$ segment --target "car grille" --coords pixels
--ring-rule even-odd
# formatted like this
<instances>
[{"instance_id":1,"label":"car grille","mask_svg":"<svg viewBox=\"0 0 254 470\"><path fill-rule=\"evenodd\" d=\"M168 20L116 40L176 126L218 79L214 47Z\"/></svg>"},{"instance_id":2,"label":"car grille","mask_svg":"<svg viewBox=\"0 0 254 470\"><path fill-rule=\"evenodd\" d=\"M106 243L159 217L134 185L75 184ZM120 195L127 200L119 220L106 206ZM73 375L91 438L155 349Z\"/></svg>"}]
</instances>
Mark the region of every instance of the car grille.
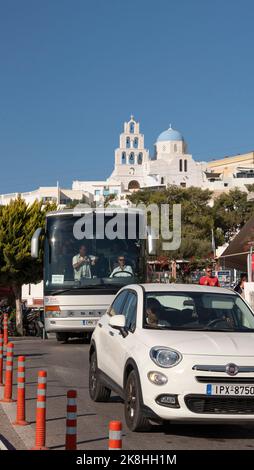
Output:
<instances>
[{"instance_id":1,"label":"car grille","mask_svg":"<svg viewBox=\"0 0 254 470\"><path fill-rule=\"evenodd\" d=\"M185 403L188 409L194 413L203 414L243 414L254 414L254 397L223 397L199 395L186 395L185 398Z\"/></svg>"},{"instance_id":2,"label":"car grille","mask_svg":"<svg viewBox=\"0 0 254 470\"><path fill-rule=\"evenodd\" d=\"M212 376L195 376L196 380L201 383L229 383L236 384L240 383L249 384L254 384L254 377L226 377L216 376L218 377Z\"/></svg>"}]
</instances>

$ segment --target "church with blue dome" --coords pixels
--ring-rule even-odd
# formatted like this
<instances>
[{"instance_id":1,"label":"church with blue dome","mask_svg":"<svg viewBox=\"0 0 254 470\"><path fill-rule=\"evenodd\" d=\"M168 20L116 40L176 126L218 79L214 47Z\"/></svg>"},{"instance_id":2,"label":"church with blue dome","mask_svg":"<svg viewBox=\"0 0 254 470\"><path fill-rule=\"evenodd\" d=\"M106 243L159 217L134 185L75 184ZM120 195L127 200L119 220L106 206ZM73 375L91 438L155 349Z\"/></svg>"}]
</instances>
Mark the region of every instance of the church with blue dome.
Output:
<instances>
[{"instance_id":1,"label":"church with blue dome","mask_svg":"<svg viewBox=\"0 0 254 470\"><path fill-rule=\"evenodd\" d=\"M182 134L170 125L168 129L160 133L155 142L154 147L154 155L150 156L148 151L145 147L144 140L144 136L140 131L140 124L131 116L130 120L124 123L123 133L120 134L119 146L115 151L115 163L113 172L109 180L114 180L122 183L124 192L130 192L141 188L174 185L185 187L193 186L201 186L202 176L202 164L193 160L192 156L187 151L187 146Z\"/></svg>"},{"instance_id":2,"label":"church with blue dome","mask_svg":"<svg viewBox=\"0 0 254 470\"><path fill-rule=\"evenodd\" d=\"M104 181L74 181L71 189L86 191L96 203L104 203L105 196L114 195L120 205L129 204L125 196L134 191L144 188L158 189L173 185L185 188L192 186L212 190L215 196L236 187L246 192L246 184L250 183L250 178L254 178L254 151L247 154L238 155L217 160L199 162L194 160L188 149L186 141L182 133L171 126L159 134L155 141L152 156L145 147L144 135L141 131L139 122L132 115L129 120L124 123L123 130L119 138L119 145L115 151L113 173Z\"/></svg>"}]
</instances>

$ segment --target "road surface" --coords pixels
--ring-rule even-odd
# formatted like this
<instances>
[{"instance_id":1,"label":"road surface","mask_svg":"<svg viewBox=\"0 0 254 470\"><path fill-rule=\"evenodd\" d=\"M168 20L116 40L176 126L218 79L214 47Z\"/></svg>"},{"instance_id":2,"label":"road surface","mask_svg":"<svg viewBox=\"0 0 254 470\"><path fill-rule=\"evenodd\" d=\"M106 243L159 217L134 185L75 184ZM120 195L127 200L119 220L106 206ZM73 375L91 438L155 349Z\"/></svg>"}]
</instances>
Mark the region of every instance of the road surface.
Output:
<instances>
[{"instance_id":1,"label":"road surface","mask_svg":"<svg viewBox=\"0 0 254 470\"><path fill-rule=\"evenodd\" d=\"M74 340L66 344L57 343L55 339L46 340L26 338L14 340L15 348L15 368L14 383L16 384L17 355L26 355L26 395L27 418L31 425L19 431L23 440L23 448L29 448L34 437L37 375L38 370L43 369L48 372L47 398L47 446L52 449L63 449L65 441L66 394L68 389L76 389L78 394L78 449L87 450L106 450L108 442L108 424L110 420L121 420L124 424L124 412L123 405L119 397L113 395L109 403L94 403L89 399L88 384L88 357L89 345ZM148 450L152 449L165 450L192 449L207 449L211 450L220 449L244 449L249 450L254 448L254 425L241 426L177 424L170 424L165 427L157 425L149 433L132 433L124 425L123 432L123 448L127 450ZM5 404L4 408L10 416L14 414L15 404ZM0 416L1 425L6 418L1 411ZM22 447L20 437L17 436L18 448ZM9 432L10 441L14 434ZM16 385L13 392L16 396Z\"/></svg>"}]
</instances>

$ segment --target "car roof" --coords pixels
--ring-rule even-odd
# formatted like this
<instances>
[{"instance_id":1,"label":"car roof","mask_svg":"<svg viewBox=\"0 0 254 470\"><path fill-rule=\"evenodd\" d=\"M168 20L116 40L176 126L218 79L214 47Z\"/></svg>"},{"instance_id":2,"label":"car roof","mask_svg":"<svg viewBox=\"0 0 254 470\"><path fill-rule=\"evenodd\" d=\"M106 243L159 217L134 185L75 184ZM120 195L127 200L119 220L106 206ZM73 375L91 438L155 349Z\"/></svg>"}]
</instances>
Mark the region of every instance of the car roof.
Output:
<instances>
[{"instance_id":1,"label":"car roof","mask_svg":"<svg viewBox=\"0 0 254 470\"><path fill-rule=\"evenodd\" d=\"M161 283L146 283L142 284L138 284L147 292L193 292L221 294L230 294L237 295L233 290L225 288L217 287L213 287L194 284L176 284L172 283L168 284ZM129 288L137 286L137 285L129 285L125 288Z\"/></svg>"}]
</instances>

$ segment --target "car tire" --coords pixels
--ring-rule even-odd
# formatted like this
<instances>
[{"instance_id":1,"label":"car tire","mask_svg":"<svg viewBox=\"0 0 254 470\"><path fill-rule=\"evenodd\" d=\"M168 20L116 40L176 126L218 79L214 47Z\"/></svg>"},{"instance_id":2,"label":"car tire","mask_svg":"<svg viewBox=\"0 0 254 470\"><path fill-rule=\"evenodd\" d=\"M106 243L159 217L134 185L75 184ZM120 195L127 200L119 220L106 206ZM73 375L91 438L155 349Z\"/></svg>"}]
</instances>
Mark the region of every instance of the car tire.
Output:
<instances>
[{"instance_id":1,"label":"car tire","mask_svg":"<svg viewBox=\"0 0 254 470\"><path fill-rule=\"evenodd\" d=\"M106 402L110 399L111 390L103 385L100 381L98 375L97 359L96 352L94 351L91 356L90 362L89 373L89 394L91 399L95 402Z\"/></svg>"},{"instance_id":2,"label":"car tire","mask_svg":"<svg viewBox=\"0 0 254 470\"><path fill-rule=\"evenodd\" d=\"M66 333L56 333L56 338L58 342L66 342L68 341L69 335Z\"/></svg>"},{"instance_id":3,"label":"car tire","mask_svg":"<svg viewBox=\"0 0 254 470\"><path fill-rule=\"evenodd\" d=\"M125 420L128 427L131 431L136 432L143 431L147 431L151 428L151 424L148 418L144 414L142 410L141 395L141 391L139 378L137 373L133 369L128 376L125 388Z\"/></svg>"}]
</instances>

